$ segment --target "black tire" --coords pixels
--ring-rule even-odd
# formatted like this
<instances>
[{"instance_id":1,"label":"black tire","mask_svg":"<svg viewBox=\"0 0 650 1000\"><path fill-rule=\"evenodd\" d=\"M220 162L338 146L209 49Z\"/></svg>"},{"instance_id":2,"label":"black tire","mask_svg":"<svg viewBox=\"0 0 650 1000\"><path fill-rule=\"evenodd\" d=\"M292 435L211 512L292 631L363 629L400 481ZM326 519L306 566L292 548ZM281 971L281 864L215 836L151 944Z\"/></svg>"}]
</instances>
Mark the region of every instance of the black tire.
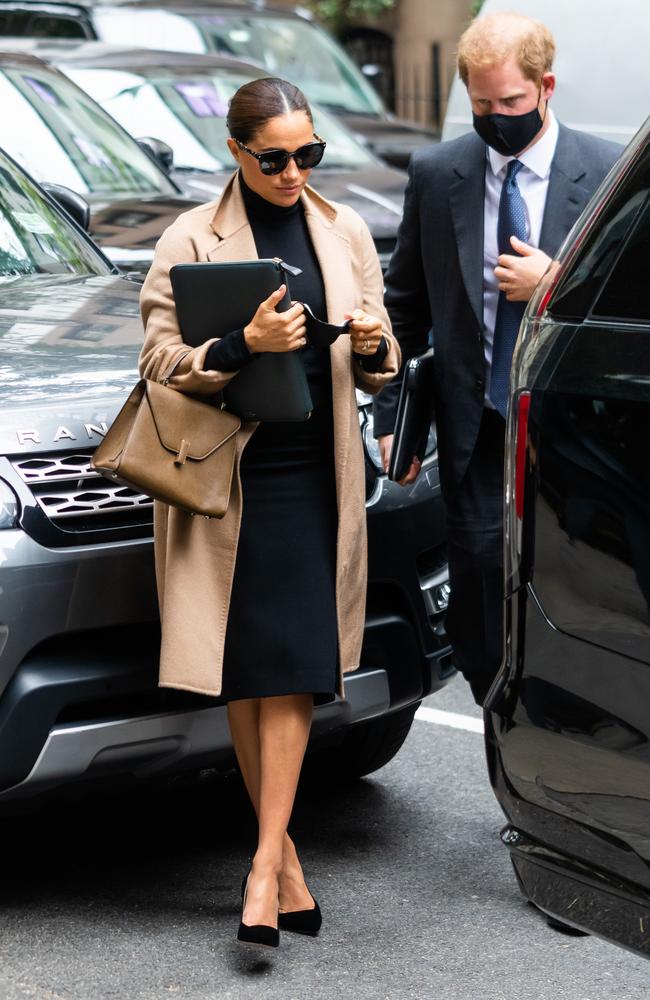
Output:
<instances>
[{"instance_id":1,"label":"black tire","mask_svg":"<svg viewBox=\"0 0 650 1000\"><path fill-rule=\"evenodd\" d=\"M386 716L353 726L345 733L342 743L335 747L317 753L312 757L310 770L315 771L319 777L334 778L338 781L355 780L378 770L392 760L404 743L411 728L415 712L419 706L418 703Z\"/></svg>"}]
</instances>

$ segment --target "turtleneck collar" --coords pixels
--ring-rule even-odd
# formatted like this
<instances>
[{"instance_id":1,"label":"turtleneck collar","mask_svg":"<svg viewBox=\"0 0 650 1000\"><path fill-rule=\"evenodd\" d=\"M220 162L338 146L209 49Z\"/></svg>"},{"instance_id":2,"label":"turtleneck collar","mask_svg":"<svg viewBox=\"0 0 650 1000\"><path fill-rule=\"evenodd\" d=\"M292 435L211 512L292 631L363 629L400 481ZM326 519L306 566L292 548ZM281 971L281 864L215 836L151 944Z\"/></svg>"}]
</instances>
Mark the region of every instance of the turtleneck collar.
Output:
<instances>
[{"instance_id":1,"label":"turtleneck collar","mask_svg":"<svg viewBox=\"0 0 650 1000\"><path fill-rule=\"evenodd\" d=\"M284 220L293 215L301 213L303 209L300 197L292 206L280 206L272 203L251 189L245 182L241 169L239 175L239 181L244 202L249 219L253 218L266 221Z\"/></svg>"}]
</instances>

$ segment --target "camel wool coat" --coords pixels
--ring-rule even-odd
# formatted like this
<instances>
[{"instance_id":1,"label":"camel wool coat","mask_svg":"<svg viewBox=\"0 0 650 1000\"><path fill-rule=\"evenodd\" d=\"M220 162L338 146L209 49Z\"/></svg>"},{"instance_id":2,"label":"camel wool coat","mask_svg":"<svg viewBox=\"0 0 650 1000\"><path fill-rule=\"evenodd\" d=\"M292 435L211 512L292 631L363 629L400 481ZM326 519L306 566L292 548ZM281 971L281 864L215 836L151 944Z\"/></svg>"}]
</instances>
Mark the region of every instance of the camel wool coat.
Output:
<instances>
[{"instance_id":1,"label":"camel wool coat","mask_svg":"<svg viewBox=\"0 0 650 1000\"><path fill-rule=\"evenodd\" d=\"M322 273L329 321L338 324L356 307L380 319L390 349L379 373L366 373L352 356L350 336L340 336L331 347L335 473L339 518L337 542L336 591L340 670L338 691L342 693L342 674L358 668L364 627L367 566L364 457L354 386L374 394L397 374L401 356L383 305L383 280L373 240L363 220L349 207L326 201L308 186L301 196L309 231ZM157 501L154 505L154 551L162 633L159 685L177 688L216 696L220 695L225 638L242 511L242 492L238 469L240 456L258 423L243 423L237 437L237 463L228 510L222 519L195 517ZM169 386L195 396L214 396L236 373L203 369L206 353L216 337L193 349L184 344L179 330L169 276L170 267L179 262L244 260L258 258L236 172L218 200L182 213L162 235L141 293L141 310L146 333L138 365L142 377L160 381L179 358L183 358L169 381Z\"/></svg>"}]
</instances>

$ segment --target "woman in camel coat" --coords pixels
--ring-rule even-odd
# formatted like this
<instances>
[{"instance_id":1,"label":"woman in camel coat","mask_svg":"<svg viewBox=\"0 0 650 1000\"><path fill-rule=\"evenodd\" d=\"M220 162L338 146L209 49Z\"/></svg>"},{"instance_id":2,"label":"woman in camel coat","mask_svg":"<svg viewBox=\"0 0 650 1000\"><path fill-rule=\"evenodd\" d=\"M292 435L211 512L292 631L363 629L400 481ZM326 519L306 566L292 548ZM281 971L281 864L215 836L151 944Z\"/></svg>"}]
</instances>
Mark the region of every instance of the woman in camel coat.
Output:
<instances>
[{"instance_id":1,"label":"woman in camel coat","mask_svg":"<svg viewBox=\"0 0 650 1000\"><path fill-rule=\"evenodd\" d=\"M313 133L311 113L302 93L282 80L257 80L240 89L229 104L229 146L239 168L218 200L185 213L162 235L140 297L146 334L139 365L142 377L159 381L181 359L168 384L179 391L209 397L220 391L259 350L301 351L315 404L313 417L304 424L242 424L237 443L238 468L227 513L222 520L206 520L156 502L154 522L156 570L162 626L160 685L224 697L239 764L259 821L260 837L249 877L239 940L277 945L279 927L314 934L320 926L320 912L306 885L293 843L286 832L309 731L314 698L343 694L342 675L358 668L364 625L366 573L365 475L355 387L374 394L398 372L400 358L383 305L383 281L373 241L364 222L351 208L328 202L306 185L314 160L323 154L324 142ZM305 313L299 301L283 314L274 311L282 293L252 310L249 326L193 349L182 342L168 272L178 262L243 260L277 255L304 271L300 280L291 278L292 298L308 301L318 316L338 325L351 316L350 334L340 336L329 349L306 347Z\"/></svg>"}]
</instances>

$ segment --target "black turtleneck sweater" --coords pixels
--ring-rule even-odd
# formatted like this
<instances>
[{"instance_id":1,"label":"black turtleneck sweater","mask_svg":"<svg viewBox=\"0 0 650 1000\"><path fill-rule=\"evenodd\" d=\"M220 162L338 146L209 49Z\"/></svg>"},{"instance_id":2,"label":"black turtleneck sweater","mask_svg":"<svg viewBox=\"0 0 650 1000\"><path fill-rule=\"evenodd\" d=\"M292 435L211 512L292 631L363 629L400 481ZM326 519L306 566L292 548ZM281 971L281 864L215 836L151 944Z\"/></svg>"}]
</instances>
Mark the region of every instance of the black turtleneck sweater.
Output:
<instances>
[{"instance_id":1,"label":"black turtleneck sweater","mask_svg":"<svg viewBox=\"0 0 650 1000\"><path fill-rule=\"evenodd\" d=\"M259 258L278 258L301 269L301 275L289 276L288 281L292 300L308 303L316 317L327 319L324 288L319 264L314 251L300 200L288 207L278 206L266 200L247 186L240 171L239 178L243 198ZM233 331L209 348L204 365L205 370L236 371L249 362L252 356L245 341L243 330ZM368 371L378 371L387 352L387 346L383 338L378 351L371 356L354 353L355 359ZM300 351L308 376L315 349L307 346ZM315 409L319 404L313 390L318 387L310 385Z\"/></svg>"}]
</instances>

